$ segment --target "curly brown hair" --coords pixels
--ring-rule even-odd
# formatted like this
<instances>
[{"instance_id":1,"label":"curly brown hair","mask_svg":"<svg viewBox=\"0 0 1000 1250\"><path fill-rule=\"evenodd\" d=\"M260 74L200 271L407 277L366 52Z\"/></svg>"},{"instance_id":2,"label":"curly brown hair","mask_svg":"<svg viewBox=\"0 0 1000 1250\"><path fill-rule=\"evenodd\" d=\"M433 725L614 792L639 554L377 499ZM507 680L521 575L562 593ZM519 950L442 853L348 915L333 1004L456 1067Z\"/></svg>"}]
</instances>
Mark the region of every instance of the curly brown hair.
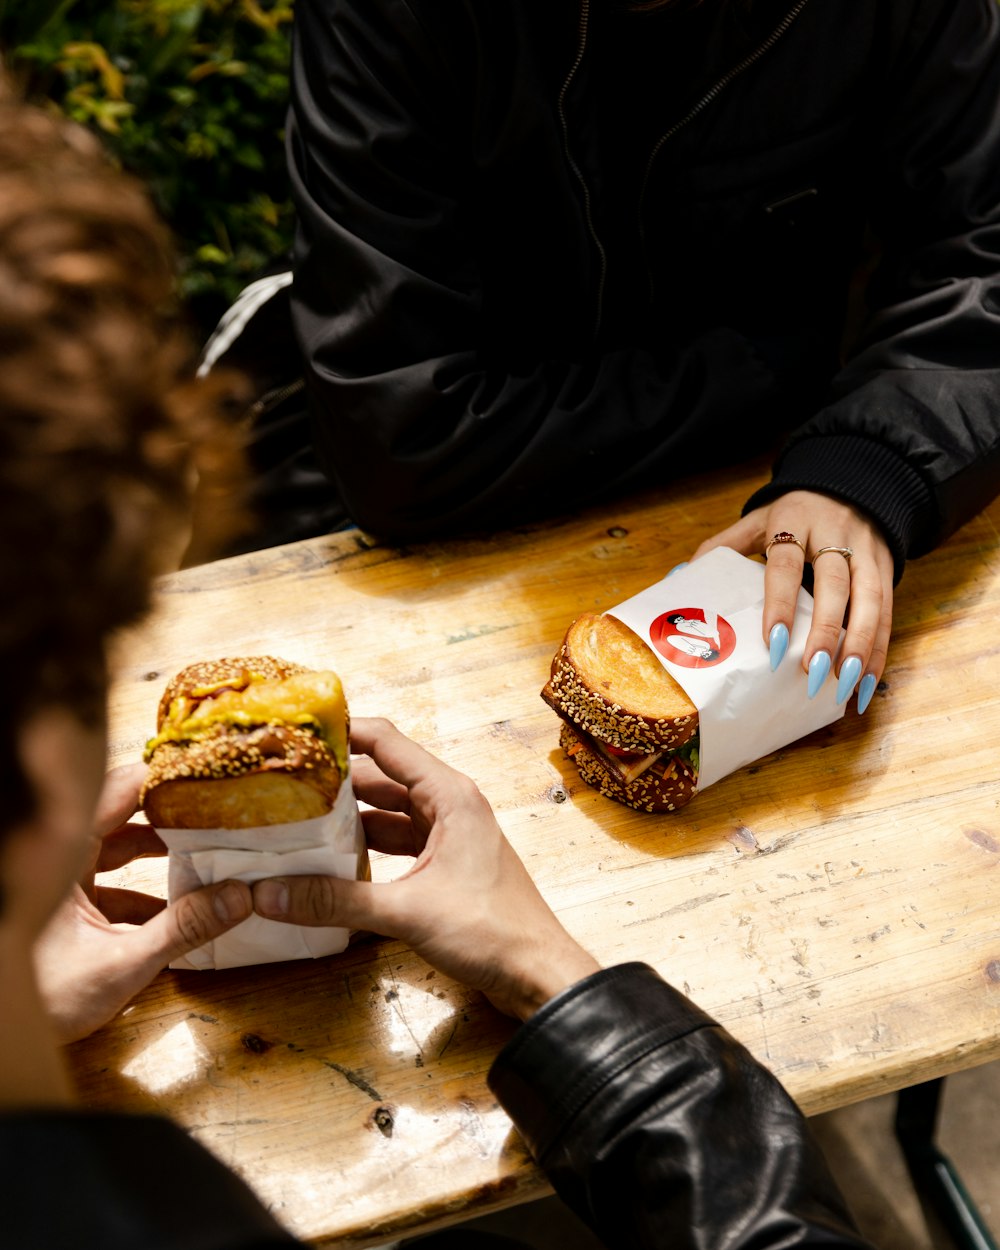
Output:
<instances>
[{"instance_id":1,"label":"curly brown hair","mask_svg":"<svg viewBox=\"0 0 1000 1250\"><path fill-rule=\"evenodd\" d=\"M5 597L0 619L0 657L5 695L0 742L0 832L31 813L34 799L18 762L18 730L39 708L57 703L85 718L102 717L106 685L106 649L110 634L140 617L149 602L152 579L176 547L199 471L235 463L217 388L210 391L190 380L191 355L175 307L171 244L142 187L112 167L94 138L67 121L11 99L0 99L0 580Z\"/></svg>"}]
</instances>

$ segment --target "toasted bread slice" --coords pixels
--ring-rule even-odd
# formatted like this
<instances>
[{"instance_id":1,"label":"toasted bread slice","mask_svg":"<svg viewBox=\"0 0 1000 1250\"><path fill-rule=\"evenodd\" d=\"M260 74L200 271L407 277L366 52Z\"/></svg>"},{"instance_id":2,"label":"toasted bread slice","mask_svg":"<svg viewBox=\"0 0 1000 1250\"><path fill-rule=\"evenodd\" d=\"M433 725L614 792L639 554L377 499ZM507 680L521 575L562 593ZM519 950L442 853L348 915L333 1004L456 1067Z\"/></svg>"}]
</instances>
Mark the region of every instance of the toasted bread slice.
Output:
<instances>
[{"instance_id":1,"label":"toasted bread slice","mask_svg":"<svg viewBox=\"0 0 1000 1250\"><path fill-rule=\"evenodd\" d=\"M162 782L148 795L146 809L150 821L156 828L167 829L191 828L208 830L253 828L309 820L326 814L331 808L326 796L311 784L310 774L295 775L269 772L215 780L187 779Z\"/></svg>"},{"instance_id":2,"label":"toasted bread slice","mask_svg":"<svg viewBox=\"0 0 1000 1250\"><path fill-rule=\"evenodd\" d=\"M683 807L696 793L697 777L689 761L665 751L654 757L652 763L631 781L623 780L597 742L570 724L563 723L560 734L560 745L576 766L581 778L604 795L635 809L653 813L671 812Z\"/></svg>"},{"instance_id":3,"label":"toasted bread slice","mask_svg":"<svg viewBox=\"0 0 1000 1250\"><path fill-rule=\"evenodd\" d=\"M594 734L587 733L587 737L600 751L612 772L622 781L631 781L658 759L667 748L658 747L653 750L636 751L626 750L603 741ZM556 713L564 722L571 725L582 733L586 732L572 721L562 708L552 689L551 683L547 683L541 692L541 697Z\"/></svg>"},{"instance_id":4,"label":"toasted bread slice","mask_svg":"<svg viewBox=\"0 0 1000 1250\"><path fill-rule=\"evenodd\" d=\"M585 613L570 625L552 664L550 680L541 696L565 719L607 744L627 751L647 753L682 746L698 728L698 711L681 687L665 669L652 651L635 633L615 617Z\"/></svg>"},{"instance_id":5,"label":"toasted bread slice","mask_svg":"<svg viewBox=\"0 0 1000 1250\"><path fill-rule=\"evenodd\" d=\"M210 727L199 739L161 743L152 754L148 773L140 796L145 813L154 827L207 829L256 827L312 819L332 809L344 778L328 746L311 730L291 725L271 724L249 728L220 724Z\"/></svg>"}]
</instances>

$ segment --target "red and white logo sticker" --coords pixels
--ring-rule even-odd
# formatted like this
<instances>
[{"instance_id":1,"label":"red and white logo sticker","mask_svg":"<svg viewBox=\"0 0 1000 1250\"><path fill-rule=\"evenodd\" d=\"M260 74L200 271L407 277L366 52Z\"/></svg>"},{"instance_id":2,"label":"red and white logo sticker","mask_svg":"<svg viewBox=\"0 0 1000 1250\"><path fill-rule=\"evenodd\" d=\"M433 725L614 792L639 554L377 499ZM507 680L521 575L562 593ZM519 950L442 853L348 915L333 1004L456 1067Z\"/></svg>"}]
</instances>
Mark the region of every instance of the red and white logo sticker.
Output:
<instances>
[{"instance_id":1,"label":"red and white logo sticker","mask_svg":"<svg viewBox=\"0 0 1000 1250\"><path fill-rule=\"evenodd\" d=\"M731 625L722 617L707 609L687 607L678 607L661 614L650 624L649 631L651 644L666 659L676 665L693 669L712 667L725 662L734 651L737 636Z\"/></svg>"}]
</instances>

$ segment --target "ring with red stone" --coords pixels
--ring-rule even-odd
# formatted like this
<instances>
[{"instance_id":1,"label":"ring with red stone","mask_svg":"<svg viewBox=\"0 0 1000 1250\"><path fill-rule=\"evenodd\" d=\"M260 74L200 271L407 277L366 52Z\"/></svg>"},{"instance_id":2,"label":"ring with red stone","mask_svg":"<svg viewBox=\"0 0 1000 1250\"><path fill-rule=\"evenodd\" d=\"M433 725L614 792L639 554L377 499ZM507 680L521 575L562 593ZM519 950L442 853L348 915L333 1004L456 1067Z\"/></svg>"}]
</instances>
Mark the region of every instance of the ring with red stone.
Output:
<instances>
[{"instance_id":1,"label":"ring with red stone","mask_svg":"<svg viewBox=\"0 0 1000 1250\"><path fill-rule=\"evenodd\" d=\"M799 547L805 558L805 548L802 542L792 533L788 531L780 531L775 533L767 544L764 550L764 558L767 559L772 546L791 543Z\"/></svg>"}]
</instances>

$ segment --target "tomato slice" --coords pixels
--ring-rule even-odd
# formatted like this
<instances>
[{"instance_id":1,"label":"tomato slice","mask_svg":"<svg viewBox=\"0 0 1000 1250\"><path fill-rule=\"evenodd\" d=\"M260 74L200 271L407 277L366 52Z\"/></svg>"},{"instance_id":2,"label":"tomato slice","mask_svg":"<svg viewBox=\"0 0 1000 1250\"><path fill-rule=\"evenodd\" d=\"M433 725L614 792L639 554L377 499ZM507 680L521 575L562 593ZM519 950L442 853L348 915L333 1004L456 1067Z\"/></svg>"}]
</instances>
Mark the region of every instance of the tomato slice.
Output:
<instances>
[{"instance_id":1,"label":"tomato slice","mask_svg":"<svg viewBox=\"0 0 1000 1250\"><path fill-rule=\"evenodd\" d=\"M630 760L639 760L647 753L630 751L602 742L601 744L604 750L609 754L619 758Z\"/></svg>"}]
</instances>

